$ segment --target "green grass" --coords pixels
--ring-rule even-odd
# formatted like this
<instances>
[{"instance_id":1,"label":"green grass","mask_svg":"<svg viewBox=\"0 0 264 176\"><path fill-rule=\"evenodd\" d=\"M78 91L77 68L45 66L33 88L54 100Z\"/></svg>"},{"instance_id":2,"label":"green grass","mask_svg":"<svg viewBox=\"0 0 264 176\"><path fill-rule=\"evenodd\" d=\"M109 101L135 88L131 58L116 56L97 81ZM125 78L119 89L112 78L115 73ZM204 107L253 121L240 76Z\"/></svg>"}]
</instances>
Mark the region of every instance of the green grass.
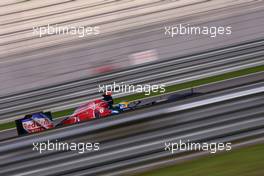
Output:
<instances>
[{"instance_id":1,"label":"green grass","mask_svg":"<svg viewBox=\"0 0 264 176\"><path fill-rule=\"evenodd\" d=\"M74 112L74 108L70 108L72 109L69 109L62 111L52 113L53 118L57 118L69 115L73 113Z\"/></svg>"},{"instance_id":2,"label":"green grass","mask_svg":"<svg viewBox=\"0 0 264 176\"><path fill-rule=\"evenodd\" d=\"M241 70L227 73L202 79L192 81L175 85L166 87L166 93L177 91L188 88L192 88L193 87L216 82L241 76L249 75L250 74L259 72L264 71L264 65L260 66L258 66ZM130 101L141 99L146 97L145 93L139 93L131 95L115 99L116 104L117 103L123 100ZM70 109L64 110L59 112L55 112L52 114L54 118L56 118L69 115L73 113L74 109L72 108ZM0 124L0 131L6 129L8 129L16 126L14 122L7 122L9 123ZM159 93L152 93L147 97L152 96L159 95Z\"/></svg>"},{"instance_id":3,"label":"green grass","mask_svg":"<svg viewBox=\"0 0 264 176\"><path fill-rule=\"evenodd\" d=\"M3 130L13 128L15 127L15 122L7 122L9 123L4 123L0 125L0 131Z\"/></svg>"},{"instance_id":4,"label":"green grass","mask_svg":"<svg viewBox=\"0 0 264 176\"><path fill-rule=\"evenodd\" d=\"M137 175L138 176L264 176L264 144L258 144L260 145L253 146L232 151L227 153L212 155L198 159L192 160L187 162L172 166L166 167L161 169L153 170L152 171Z\"/></svg>"}]
</instances>

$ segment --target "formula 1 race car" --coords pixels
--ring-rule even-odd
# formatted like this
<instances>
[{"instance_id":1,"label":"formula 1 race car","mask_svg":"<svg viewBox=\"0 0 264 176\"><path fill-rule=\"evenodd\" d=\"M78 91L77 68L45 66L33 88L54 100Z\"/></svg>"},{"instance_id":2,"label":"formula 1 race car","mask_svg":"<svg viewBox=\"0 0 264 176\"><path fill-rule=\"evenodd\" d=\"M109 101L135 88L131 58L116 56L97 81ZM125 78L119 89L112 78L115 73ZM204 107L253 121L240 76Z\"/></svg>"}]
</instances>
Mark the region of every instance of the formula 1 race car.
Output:
<instances>
[{"instance_id":1,"label":"formula 1 race car","mask_svg":"<svg viewBox=\"0 0 264 176\"><path fill-rule=\"evenodd\" d=\"M72 115L64 119L57 124L55 125L52 118L51 112L39 112L27 115L23 118L15 121L17 129L18 135L28 134L33 133L44 131L52 128L67 125L74 124L94 119L102 118L109 117L107 116L118 114L122 112L134 109L139 103L131 103L124 101L123 101L116 105L111 109L106 101L98 99L98 100L91 101L81 105L75 109L75 110Z\"/></svg>"},{"instance_id":2,"label":"formula 1 race car","mask_svg":"<svg viewBox=\"0 0 264 176\"><path fill-rule=\"evenodd\" d=\"M118 114L120 113L123 106L116 105L121 108L119 112L119 108L115 109L110 109L108 103L103 100L98 99L100 100L96 100L88 102L76 108L72 115L63 120L56 125L55 126L52 117L51 112L39 112L27 115L23 118L15 121L17 129L18 135L20 135L39 132L47 130L55 127L60 126L78 123L85 121L87 121L92 119L103 118L114 114Z\"/></svg>"},{"instance_id":3,"label":"formula 1 race car","mask_svg":"<svg viewBox=\"0 0 264 176\"><path fill-rule=\"evenodd\" d=\"M88 102L77 107L73 113L73 114L59 122L59 123L55 125L52 119L51 112L39 112L27 115L23 118L15 121L17 129L18 135L33 133L44 131L56 127L78 123L94 119L103 118L113 115L143 107L147 106L151 106L157 103L168 102L174 101L183 98L187 96L193 95L193 90L188 91L177 94L179 93L168 94L160 96L147 98L139 100L129 102L127 101L123 101L111 107L108 102L100 99Z\"/></svg>"}]
</instances>

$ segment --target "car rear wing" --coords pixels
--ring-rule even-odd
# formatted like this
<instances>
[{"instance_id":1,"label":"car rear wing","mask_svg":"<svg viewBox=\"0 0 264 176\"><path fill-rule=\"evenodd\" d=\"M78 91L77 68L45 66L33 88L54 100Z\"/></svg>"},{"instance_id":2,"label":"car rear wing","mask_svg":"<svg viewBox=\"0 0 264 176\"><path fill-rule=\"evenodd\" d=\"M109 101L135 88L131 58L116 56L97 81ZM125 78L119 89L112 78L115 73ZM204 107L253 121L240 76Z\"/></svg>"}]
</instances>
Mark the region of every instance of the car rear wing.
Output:
<instances>
[{"instance_id":1,"label":"car rear wing","mask_svg":"<svg viewBox=\"0 0 264 176\"><path fill-rule=\"evenodd\" d=\"M45 120L47 120L52 122L53 121L51 112L38 112L30 114L24 116L23 118L16 120L15 121L17 131L18 135L23 135L31 133L26 129L25 128L22 124L28 121L29 122L33 122L37 125L46 129L48 129L38 122L32 118L34 114L35 115L43 115L43 118L49 118Z\"/></svg>"}]
</instances>

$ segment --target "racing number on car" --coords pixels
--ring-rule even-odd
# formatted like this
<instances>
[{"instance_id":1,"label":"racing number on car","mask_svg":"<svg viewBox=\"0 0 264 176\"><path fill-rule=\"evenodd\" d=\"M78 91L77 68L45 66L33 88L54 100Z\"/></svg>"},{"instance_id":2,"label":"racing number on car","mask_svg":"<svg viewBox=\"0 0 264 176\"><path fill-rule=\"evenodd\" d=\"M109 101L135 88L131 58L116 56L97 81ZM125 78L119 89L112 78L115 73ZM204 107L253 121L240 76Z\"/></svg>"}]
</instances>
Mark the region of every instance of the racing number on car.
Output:
<instances>
[{"instance_id":1,"label":"racing number on car","mask_svg":"<svg viewBox=\"0 0 264 176\"><path fill-rule=\"evenodd\" d=\"M103 113L104 112L104 108L100 108L99 111L101 113Z\"/></svg>"}]
</instances>

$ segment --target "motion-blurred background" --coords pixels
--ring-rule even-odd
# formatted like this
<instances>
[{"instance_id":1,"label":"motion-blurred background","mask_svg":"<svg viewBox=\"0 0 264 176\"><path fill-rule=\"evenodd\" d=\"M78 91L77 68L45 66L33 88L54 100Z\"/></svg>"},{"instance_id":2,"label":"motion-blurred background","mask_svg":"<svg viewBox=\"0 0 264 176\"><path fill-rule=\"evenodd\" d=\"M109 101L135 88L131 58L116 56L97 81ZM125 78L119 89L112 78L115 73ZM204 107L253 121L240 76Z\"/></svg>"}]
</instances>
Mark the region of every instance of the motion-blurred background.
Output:
<instances>
[{"instance_id":1,"label":"motion-blurred background","mask_svg":"<svg viewBox=\"0 0 264 176\"><path fill-rule=\"evenodd\" d=\"M0 169L0 175L132 175L136 174L173 176L177 175L244 176L264 176L263 163L264 150L263 146L264 122L264 82L264 2L260 0L42 0L0 0L0 7ZM26 114L41 111L51 111L57 122L72 113L74 108L89 100L97 99L100 95L98 88L98 84L110 84L115 81L133 84L165 84L169 93L196 92L194 96L174 102L149 107L108 118L96 120L32 135L17 137L14 121ZM209 154L205 152L178 152L174 154L164 151L164 142L180 139L201 142L232 142L234 151L198 159ZM37 142L56 139L73 142L100 142L102 147L100 152L79 154L73 151L60 152L51 150L43 155L32 151L32 142ZM207 35L177 35L173 37L166 35L166 28L179 25L218 27L232 27L231 35L218 35L214 38ZM49 26L60 28L81 27L98 27L100 33L83 36L63 34L46 34L40 37L33 30ZM122 99L132 101L148 97L136 94L114 94L116 103ZM165 169L155 170L163 166Z\"/></svg>"},{"instance_id":2,"label":"motion-blurred background","mask_svg":"<svg viewBox=\"0 0 264 176\"><path fill-rule=\"evenodd\" d=\"M52 1L19 0L1 0L0 5L0 72L0 96L9 93L14 93L77 79L90 77L106 72L126 69L149 61L158 62L184 55L221 47L252 39L257 39L263 36L263 22L262 1L250 0L154 0L59 0ZM164 26L174 26L181 24L188 24L196 26L232 26L232 35L220 35L214 38L204 35L179 35L172 38L165 35ZM101 34L91 35L81 38L76 35L48 35L40 37L33 34L33 27L47 26L48 24L55 26L98 26Z\"/></svg>"}]
</instances>

